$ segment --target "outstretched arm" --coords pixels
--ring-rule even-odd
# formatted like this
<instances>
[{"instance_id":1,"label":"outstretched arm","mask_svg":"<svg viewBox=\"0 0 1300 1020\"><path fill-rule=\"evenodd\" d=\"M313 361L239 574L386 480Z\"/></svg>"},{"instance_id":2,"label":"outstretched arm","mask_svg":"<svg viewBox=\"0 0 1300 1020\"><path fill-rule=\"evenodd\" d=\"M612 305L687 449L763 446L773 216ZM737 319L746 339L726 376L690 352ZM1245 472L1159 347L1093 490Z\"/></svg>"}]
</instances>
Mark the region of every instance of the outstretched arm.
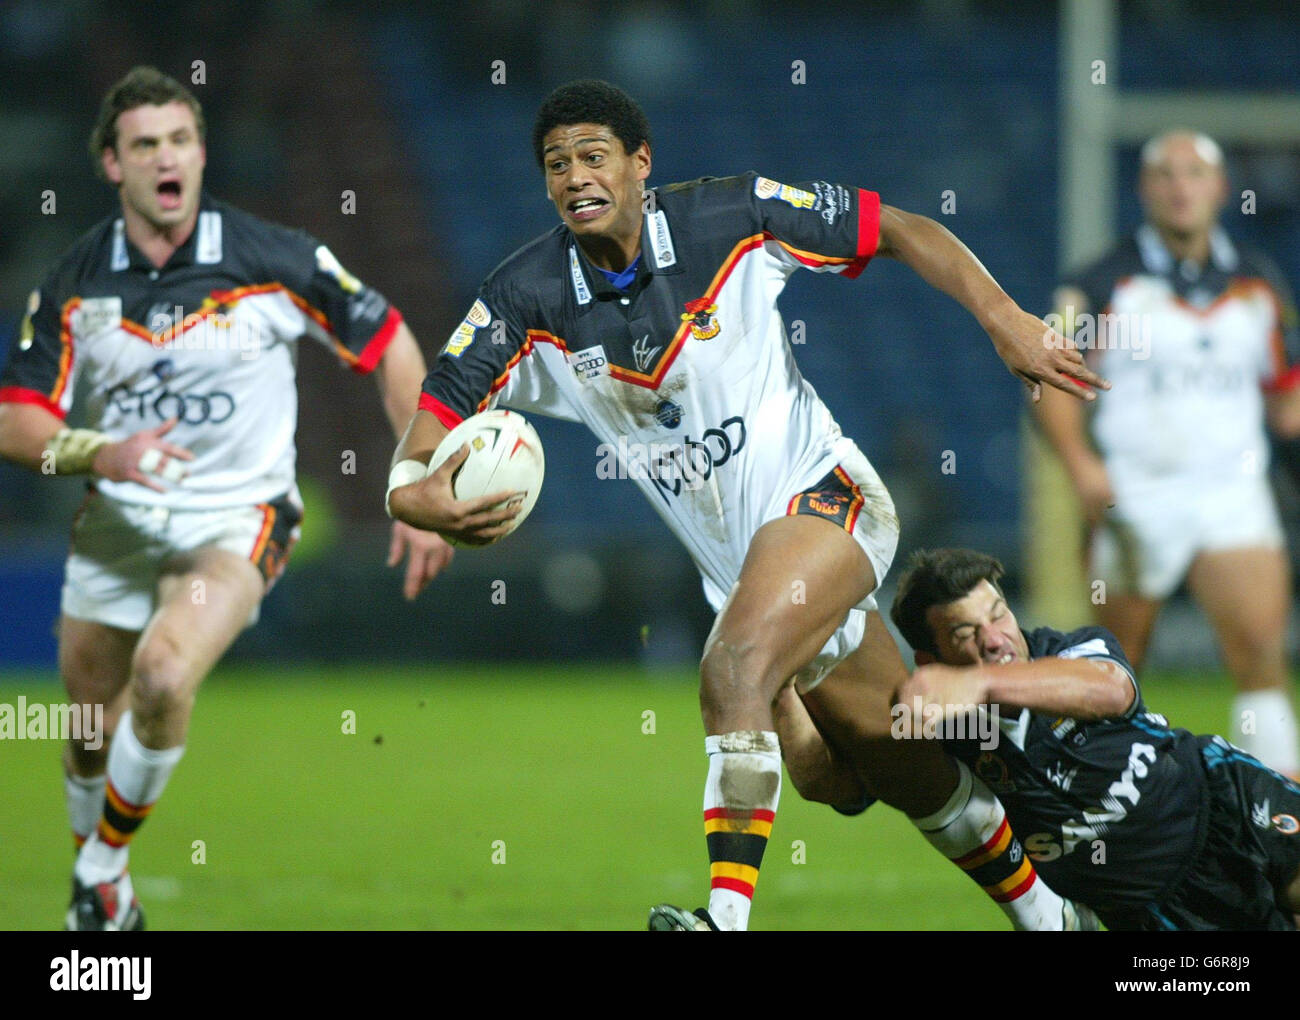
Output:
<instances>
[{"instance_id":1,"label":"outstretched arm","mask_svg":"<svg viewBox=\"0 0 1300 1020\"><path fill-rule=\"evenodd\" d=\"M1032 314L1024 311L1005 293L972 252L943 226L928 218L882 204L877 254L895 258L911 268L931 285L954 298L973 315L989 335L997 352L1011 372L1024 381L1037 401L1043 382L1083 400L1095 399L1094 387L1109 389L1109 383L1086 366L1082 356L1069 341Z\"/></svg>"}]
</instances>

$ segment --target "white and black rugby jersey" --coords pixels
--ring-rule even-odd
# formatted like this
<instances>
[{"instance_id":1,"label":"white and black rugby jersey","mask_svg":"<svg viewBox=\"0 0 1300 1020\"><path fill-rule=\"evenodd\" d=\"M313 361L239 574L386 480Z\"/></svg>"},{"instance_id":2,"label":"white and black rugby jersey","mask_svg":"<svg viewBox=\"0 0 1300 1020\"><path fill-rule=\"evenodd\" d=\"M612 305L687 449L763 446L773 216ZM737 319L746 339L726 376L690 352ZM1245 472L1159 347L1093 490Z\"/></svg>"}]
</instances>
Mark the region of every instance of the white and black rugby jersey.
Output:
<instances>
[{"instance_id":1,"label":"white and black rugby jersey","mask_svg":"<svg viewBox=\"0 0 1300 1020\"><path fill-rule=\"evenodd\" d=\"M1151 225L1145 225L1105 257L1064 281L1085 293L1089 306L1085 334L1076 327L1076 340L1085 349L1094 368L1112 381L1113 388L1092 408L1091 431L1099 449L1120 479L1150 480L1185 473L1219 479L1264 472L1269 461L1262 392L1300 384L1300 337L1289 289L1272 263L1259 253L1237 248L1220 228L1212 234L1209 264L1177 263Z\"/></svg>"},{"instance_id":2,"label":"white and black rugby jersey","mask_svg":"<svg viewBox=\"0 0 1300 1020\"><path fill-rule=\"evenodd\" d=\"M691 553L718 595L731 587L752 533L763 521L784 512L785 502L835 469L847 443L830 414L796 367L776 301L790 275L799 267L856 277L877 250L881 201L876 193L819 181L787 185L751 173L659 187L648 194L636 278L622 291L590 264L563 223L515 253L488 276L464 322L456 329L426 378L420 406L449 426L498 402L521 410L584 422L598 438L596 472L633 478Z\"/></svg>"},{"instance_id":3,"label":"white and black rugby jersey","mask_svg":"<svg viewBox=\"0 0 1300 1020\"><path fill-rule=\"evenodd\" d=\"M122 218L109 218L77 241L29 301L28 311L0 379L0 401L32 403L65 419L76 396L87 425L120 439L174 417L179 421L165 438L194 452L187 479L162 494L131 482L98 481L99 491L124 502L190 509L210 509L266 502L294 486L297 407L295 372L298 339L306 334L331 347L358 373L373 370L402 318L383 296L348 274L324 245L306 233L273 224L203 195L195 231L159 270L127 239Z\"/></svg>"}]
</instances>

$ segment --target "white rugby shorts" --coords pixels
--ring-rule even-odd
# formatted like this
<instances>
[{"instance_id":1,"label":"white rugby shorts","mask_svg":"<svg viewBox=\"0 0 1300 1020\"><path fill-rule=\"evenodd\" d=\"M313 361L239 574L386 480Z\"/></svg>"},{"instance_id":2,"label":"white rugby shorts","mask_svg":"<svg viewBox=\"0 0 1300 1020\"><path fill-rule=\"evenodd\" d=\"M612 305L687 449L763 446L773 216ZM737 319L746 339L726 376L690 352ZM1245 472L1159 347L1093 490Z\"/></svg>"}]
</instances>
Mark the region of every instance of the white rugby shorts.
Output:
<instances>
[{"instance_id":1,"label":"white rugby shorts","mask_svg":"<svg viewBox=\"0 0 1300 1020\"><path fill-rule=\"evenodd\" d=\"M797 514L818 516L848 532L864 551L874 570L878 590L892 563L899 540L899 523L892 499L872 465L852 441L842 436L834 443L834 453L811 475L818 480L807 487L782 495L769 506L763 522ZM858 649L863 639L868 612L879 611L873 591L847 612L846 617L815 658L795 676L796 687L802 694L812 689L842 661ZM705 594L715 612L720 612L728 593L720 592L706 580Z\"/></svg>"},{"instance_id":2,"label":"white rugby shorts","mask_svg":"<svg viewBox=\"0 0 1300 1020\"><path fill-rule=\"evenodd\" d=\"M302 503L296 490L267 503L217 510L185 510L121 503L91 488L74 521L60 608L64 615L133 631L142 631L157 607L158 582L167 561L174 555L212 546L249 559L264 577L267 592L284 569L292 546L300 534ZM255 623L260 612L255 605L247 624Z\"/></svg>"},{"instance_id":3,"label":"white rugby shorts","mask_svg":"<svg viewBox=\"0 0 1300 1020\"><path fill-rule=\"evenodd\" d=\"M1272 491L1265 474L1247 474L1225 481L1191 477L1166 480L1157 485L1145 480L1126 485L1122 478L1111 477L1117 502L1093 534L1091 562L1094 575L1115 591L1158 601L1168 598L1180 584L1198 553L1245 548L1281 548L1285 541Z\"/></svg>"}]
</instances>

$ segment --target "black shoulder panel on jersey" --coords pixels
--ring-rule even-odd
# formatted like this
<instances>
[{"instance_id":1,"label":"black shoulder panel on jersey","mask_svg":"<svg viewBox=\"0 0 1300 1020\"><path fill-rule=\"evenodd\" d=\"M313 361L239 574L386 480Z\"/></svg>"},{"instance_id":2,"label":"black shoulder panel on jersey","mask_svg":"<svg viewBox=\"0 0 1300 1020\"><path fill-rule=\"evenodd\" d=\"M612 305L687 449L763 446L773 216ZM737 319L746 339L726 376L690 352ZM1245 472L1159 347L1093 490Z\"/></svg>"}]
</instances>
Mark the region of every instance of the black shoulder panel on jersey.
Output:
<instances>
[{"instance_id":1,"label":"black shoulder panel on jersey","mask_svg":"<svg viewBox=\"0 0 1300 1020\"><path fill-rule=\"evenodd\" d=\"M304 311L338 340L351 355L360 356L367 346L388 324L390 306L385 297L375 289L364 284L341 265L327 246L305 231L270 222L227 204L213 201L212 208L221 212L230 241L230 250L254 268L254 274L268 282L278 281L305 306Z\"/></svg>"},{"instance_id":2,"label":"black shoulder panel on jersey","mask_svg":"<svg viewBox=\"0 0 1300 1020\"><path fill-rule=\"evenodd\" d=\"M68 301L78 294L80 281L91 277L101 270L106 259L115 216L110 216L79 238L66 250L38 288L29 295L23 318L0 373L0 390L6 391L5 399L35 403L62 417L60 406L72 363L71 338L64 335L64 311Z\"/></svg>"},{"instance_id":3,"label":"black shoulder panel on jersey","mask_svg":"<svg viewBox=\"0 0 1300 1020\"><path fill-rule=\"evenodd\" d=\"M473 415L507 379L510 370L529 349L531 331L539 338L557 339L548 329L544 309L556 303L556 295L562 295L569 284L563 273L568 239L567 230L561 225L523 246L498 265L485 280L473 305L434 361L424 383L422 391L463 418Z\"/></svg>"},{"instance_id":4,"label":"black shoulder panel on jersey","mask_svg":"<svg viewBox=\"0 0 1300 1020\"><path fill-rule=\"evenodd\" d=\"M1088 313L1094 315L1101 314L1109 305L1116 285L1120 280L1145 272L1135 237L1129 236L1101 258L1067 274L1061 281L1063 286L1076 288L1084 293L1088 302Z\"/></svg>"}]
</instances>

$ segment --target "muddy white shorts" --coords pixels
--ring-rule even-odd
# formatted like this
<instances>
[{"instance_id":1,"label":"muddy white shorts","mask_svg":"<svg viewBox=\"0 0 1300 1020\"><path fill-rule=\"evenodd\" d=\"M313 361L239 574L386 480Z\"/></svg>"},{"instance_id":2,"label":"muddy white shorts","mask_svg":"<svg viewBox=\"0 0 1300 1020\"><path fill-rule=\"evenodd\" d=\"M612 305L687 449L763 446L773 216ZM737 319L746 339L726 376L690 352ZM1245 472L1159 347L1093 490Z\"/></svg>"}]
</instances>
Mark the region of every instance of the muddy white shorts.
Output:
<instances>
[{"instance_id":1,"label":"muddy white shorts","mask_svg":"<svg viewBox=\"0 0 1300 1020\"><path fill-rule=\"evenodd\" d=\"M817 516L846 531L862 548L873 568L878 588L892 563L899 539L899 524L893 503L886 488L867 459L849 439L842 438L836 442L833 456L818 469L824 472L813 485L781 497L780 503L769 508L768 519L797 515ZM796 687L802 693L811 690L832 670L859 647L864 635L868 612L879 611L873 591L847 612L845 619L812 662L796 675ZM720 611L724 600L706 578L705 593L715 611Z\"/></svg>"}]
</instances>

